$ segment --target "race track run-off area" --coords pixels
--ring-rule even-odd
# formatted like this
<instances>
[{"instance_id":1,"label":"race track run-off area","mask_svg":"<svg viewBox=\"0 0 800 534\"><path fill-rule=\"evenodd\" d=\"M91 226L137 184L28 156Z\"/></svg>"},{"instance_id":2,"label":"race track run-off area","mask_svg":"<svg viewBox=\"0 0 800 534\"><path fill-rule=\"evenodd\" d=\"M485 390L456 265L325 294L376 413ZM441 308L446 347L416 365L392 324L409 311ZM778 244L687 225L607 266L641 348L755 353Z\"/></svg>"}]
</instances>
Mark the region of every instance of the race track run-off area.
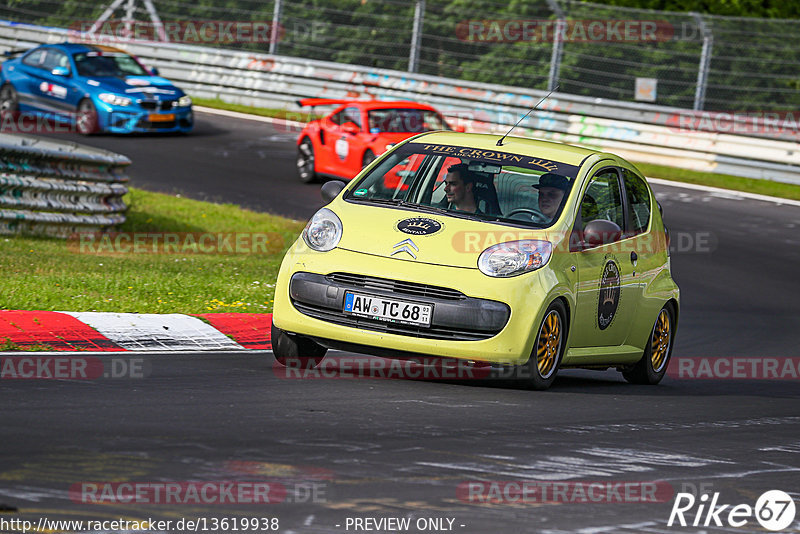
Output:
<instances>
[{"instance_id":1,"label":"race track run-off area","mask_svg":"<svg viewBox=\"0 0 800 534\"><path fill-rule=\"evenodd\" d=\"M800 351L797 346L800 248L800 205L657 182L653 185L672 235L672 273L681 290L681 314L672 358L678 363L658 386L630 386L617 371L565 370L546 392L527 391L500 375L418 374L410 367L392 368L386 360L333 351L331 367L320 373L289 372L275 364L269 345L269 313L249 316L101 317L85 310L41 313L37 320L19 312L0 312L0 332L15 328L61 352L0 354L17 371L22 358L82 358L91 376L3 377L0 381L2 420L0 427L0 532L220 532L334 533L339 532L531 532L551 534L794 532L800 527ZM295 131L269 123L198 112L196 131L187 136L60 136L129 156L132 187L233 204L305 220L323 205L317 185L304 185L295 177ZM796 517L778 530L770 529L789 513Z\"/></svg>"}]
</instances>

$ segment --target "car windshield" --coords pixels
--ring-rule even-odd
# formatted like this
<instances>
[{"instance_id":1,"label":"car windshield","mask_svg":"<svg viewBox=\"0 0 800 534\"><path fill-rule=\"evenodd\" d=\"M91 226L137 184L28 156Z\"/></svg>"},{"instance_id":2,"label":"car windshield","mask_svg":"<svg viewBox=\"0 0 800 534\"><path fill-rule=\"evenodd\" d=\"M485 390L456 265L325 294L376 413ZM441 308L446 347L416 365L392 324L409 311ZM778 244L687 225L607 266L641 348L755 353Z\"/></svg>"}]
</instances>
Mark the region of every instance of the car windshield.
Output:
<instances>
[{"instance_id":1,"label":"car windshield","mask_svg":"<svg viewBox=\"0 0 800 534\"><path fill-rule=\"evenodd\" d=\"M414 143L407 143L390 154L350 189L345 198L352 201L411 206L419 209L435 211L461 217L504 222L540 228L549 227L559 218L577 176L579 167L534 156L460 146Z\"/></svg>"},{"instance_id":2,"label":"car windshield","mask_svg":"<svg viewBox=\"0 0 800 534\"><path fill-rule=\"evenodd\" d=\"M369 133L422 133L427 131L444 130L451 130L440 114L433 111L420 109L396 108L368 110Z\"/></svg>"},{"instance_id":3,"label":"car windshield","mask_svg":"<svg viewBox=\"0 0 800 534\"><path fill-rule=\"evenodd\" d=\"M73 57L76 64L78 75L88 77L116 77L121 78L127 76L144 76L149 74L132 56L122 53L96 52L77 53Z\"/></svg>"}]
</instances>

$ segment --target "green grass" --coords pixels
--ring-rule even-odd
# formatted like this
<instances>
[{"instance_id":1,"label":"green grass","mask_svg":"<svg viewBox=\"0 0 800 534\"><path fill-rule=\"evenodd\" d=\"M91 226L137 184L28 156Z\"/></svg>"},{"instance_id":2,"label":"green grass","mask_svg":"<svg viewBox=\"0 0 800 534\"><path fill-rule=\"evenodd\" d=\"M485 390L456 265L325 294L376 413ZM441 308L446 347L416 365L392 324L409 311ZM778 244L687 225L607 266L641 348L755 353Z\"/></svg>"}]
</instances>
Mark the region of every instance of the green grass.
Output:
<instances>
[{"instance_id":1,"label":"green grass","mask_svg":"<svg viewBox=\"0 0 800 534\"><path fill-rule=\"evenodd\" d=\"M702 185L796 200L800 200L800 186L767 180L751 179L736 176L695 171L672 167L632 161L646 176L650 177ZM227 110L304 122L308 120L308 113L304 111L293 111L278 109L261 108L227 103L219 99L192 98L197 105Z\"/></svg>"},{"instance_id":2,"label":"green grass","mask_svg":"<svg viewBox=\"0 0 800 534\"><path fill-rule=\"evenodd\" d=\"M303 223L275 216L248 211L231 204L215 204L132 189L125 199L130 207L126 222L118 229L122 232L151 233L239 233L269 235L270 243L267 253L126 253L110 252L94 245L80 247L79 242L43 237L0 237L3 252L0 258L0 309L127 312L154 313L271 312L276 275L284 252L303 228Z\"/></svg>"},{"instance_id":3,"label":"green grass","mask_svg":"<svg viewBox=\"0 0 800 534\"><path fill-rule=\"evenodd\" d=\"M767 180L753 179L729 175L697 172L673 167L643 163L634 163L648 177L658 178L721 188L789 199L800 200L800 186Z\"/></svg>"},{"instance_id":4,"label":"green grass","mask_svg":"<svg viewBox=\"0 0 800 534\"><path fill-rule=\"evenodd\" d=\"M33 352L44 351L52 351L54 350L52 346L44 344L20 345L14 342L9 338L5 337L0 344L0 352L27 351Z\"/></svg>"},{"instance_id":5,"label":"green grass","mask_svg":"<svg viewBox=\"0 0 800 534\"><path fill-rule=\"evenodd\" d=\"M278 118L302 122L306 122L313 118L324 116L319 114L310 115L311 111L311 107L303 108L296 106L297 110L290 110L282 109L253 107L239 104L227 103L220 99L212 99L192 97L192 100L195 105L262 116L274 118Z\"/></svg>"}]
</instances>

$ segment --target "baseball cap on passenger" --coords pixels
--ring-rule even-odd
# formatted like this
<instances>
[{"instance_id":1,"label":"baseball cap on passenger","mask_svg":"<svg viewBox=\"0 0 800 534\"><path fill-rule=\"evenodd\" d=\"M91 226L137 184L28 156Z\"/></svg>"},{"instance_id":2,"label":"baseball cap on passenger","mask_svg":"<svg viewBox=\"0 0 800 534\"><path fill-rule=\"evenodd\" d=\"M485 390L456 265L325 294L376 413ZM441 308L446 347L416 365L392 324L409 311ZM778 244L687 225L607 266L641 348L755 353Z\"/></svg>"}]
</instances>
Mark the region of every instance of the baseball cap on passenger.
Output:
<instances>
[{"instance_id":1,"label":"baseball cap on passenger","mask_svg":"<svg viewBox=\"0 0 800 534\"><path fill-rule=\"evenodd\" d=\"M540 176L539 183L531 187L539 189L543 187L551 187L567 191L570 189L570 184L568 179L564 176L552 173L547 173Z\"/></svg>"}]
</instances>

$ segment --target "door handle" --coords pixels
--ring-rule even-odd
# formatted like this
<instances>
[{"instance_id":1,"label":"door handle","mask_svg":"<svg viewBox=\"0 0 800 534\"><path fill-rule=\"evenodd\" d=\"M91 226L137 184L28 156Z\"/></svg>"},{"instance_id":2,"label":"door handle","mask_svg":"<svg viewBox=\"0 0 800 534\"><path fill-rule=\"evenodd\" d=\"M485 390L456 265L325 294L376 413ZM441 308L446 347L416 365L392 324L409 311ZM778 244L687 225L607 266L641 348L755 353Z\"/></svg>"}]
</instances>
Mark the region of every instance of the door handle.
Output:
<instances>
[{"instance_id":1,"label":"door handle","mask_svg":"<svg viewBox=\"0 0 800 534\"><path fill-rule=\"evenodd\" d=\"M631 262L635 264L637 262L638 258L638 256L636 252L634 251L632 251L630 255Z\"/></svg>"}]
</instances>

